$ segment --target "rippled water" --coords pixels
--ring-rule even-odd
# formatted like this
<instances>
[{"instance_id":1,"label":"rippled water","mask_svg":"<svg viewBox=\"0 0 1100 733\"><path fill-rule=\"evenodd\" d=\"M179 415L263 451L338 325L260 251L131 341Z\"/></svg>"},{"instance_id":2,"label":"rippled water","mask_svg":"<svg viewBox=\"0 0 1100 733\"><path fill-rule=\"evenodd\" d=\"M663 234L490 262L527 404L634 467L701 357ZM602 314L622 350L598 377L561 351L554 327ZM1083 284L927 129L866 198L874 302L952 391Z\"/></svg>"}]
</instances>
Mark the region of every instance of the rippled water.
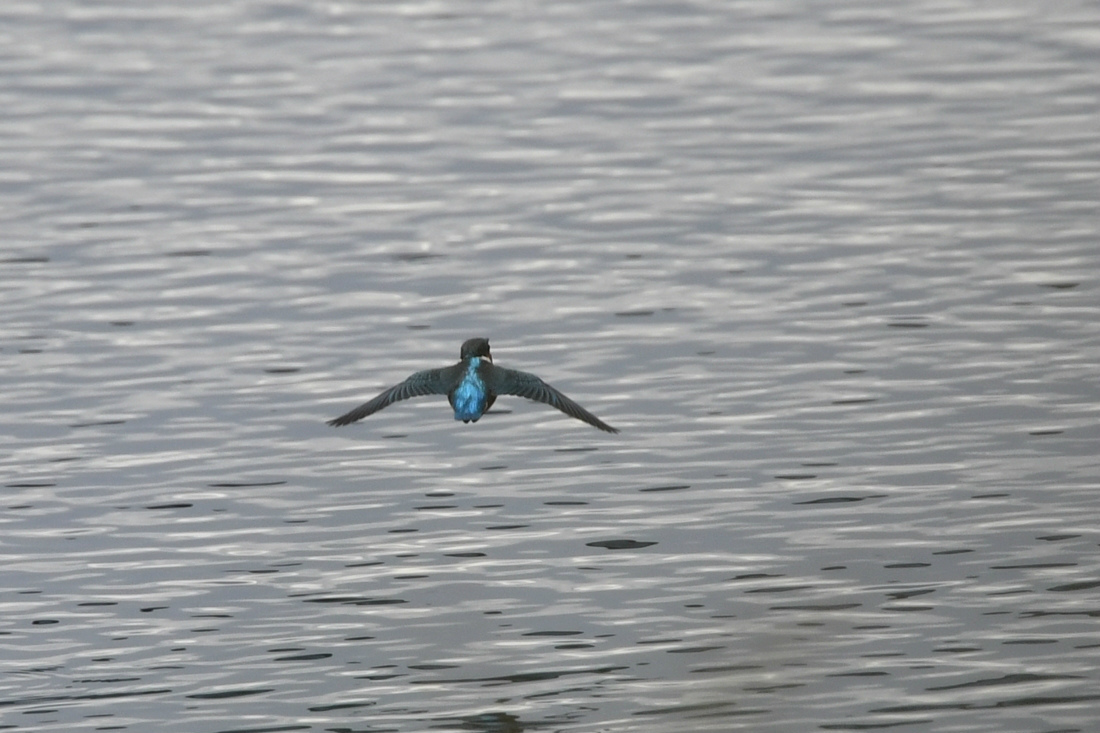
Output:
<instances>
[{"instance_id":1,"label":"rippled water","mask_svg":"<svg viewBox=\"0 0 1100 733\"><path fill-rule=\"evenodd\" d=\"M807 730L1092 731L1100 704L1100 298L1099 10L1091 3L580 3L24 2L1 6L0 145L0 352L4 450L0 459L0 728L24 731L802 731ZM537 372L623 432L615 437L523 400L505 398L476 426L456 423L443 399L408 401L340 431L323 423L419 368L452 363L465 337L491 336L497 363Z\"/></svg>"}]
</instances>

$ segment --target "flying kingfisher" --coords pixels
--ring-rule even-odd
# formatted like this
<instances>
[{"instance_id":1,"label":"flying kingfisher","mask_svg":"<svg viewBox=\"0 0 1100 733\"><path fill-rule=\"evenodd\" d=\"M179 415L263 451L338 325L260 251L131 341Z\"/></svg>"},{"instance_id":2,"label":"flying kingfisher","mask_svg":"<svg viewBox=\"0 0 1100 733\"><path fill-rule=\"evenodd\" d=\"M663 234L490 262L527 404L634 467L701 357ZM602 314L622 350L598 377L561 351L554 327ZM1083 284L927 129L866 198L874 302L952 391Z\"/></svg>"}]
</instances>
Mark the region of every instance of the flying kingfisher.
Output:
<instances>
[{"instance_id":1,"label":"flying kingfisher","mask_svg":"<svg viewBox=\"0 0 1100 733\"><path fill-rule=\"evenodd\" d=\"M434 394L446 395L454 411L455 419L465 423L477 421L493 404L498 395L516 395L547 404L570 416L610 433L619 433L617 429L610 426L534 374L493 365L488 338L471 338L462 343L459 363L447 367L418 371L402 382L384 391L369 401L327 423L338 427L353 423L396 402L413 397Z\"/></svg>"}]
</instances>

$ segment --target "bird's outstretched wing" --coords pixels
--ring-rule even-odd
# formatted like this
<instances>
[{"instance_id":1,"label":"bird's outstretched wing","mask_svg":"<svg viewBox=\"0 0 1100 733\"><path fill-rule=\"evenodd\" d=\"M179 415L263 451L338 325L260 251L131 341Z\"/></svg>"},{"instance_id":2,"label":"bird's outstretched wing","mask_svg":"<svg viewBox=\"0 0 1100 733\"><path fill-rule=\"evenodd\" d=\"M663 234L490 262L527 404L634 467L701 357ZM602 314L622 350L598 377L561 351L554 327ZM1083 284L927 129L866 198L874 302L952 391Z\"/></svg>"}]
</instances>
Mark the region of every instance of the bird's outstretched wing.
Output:
<instances>
[{"instance_id":1,"label":"bird's outstretched wing","mask_svg":"<svg viewBox=\"0 0 1100 733\"><path fill-rule=\"evenodd\" d=\"M402 382L384 391L369 401L338 417L327 422L327 424L338 427L353 423L386 407L395 402L418 396L434 394L447 394L453 386L455 379L456 366L425 370L414 373Z\"/></svg>"},{"instance_id":2,"label":"bird's outstretched wing","mask_svg":"<svg viewBox=\"0 0 1100 733\"><path fill-rule=\"evenodd\" d=\"M489 388L493 393L520 396L549 405L572 417L583 421L595 427L610 433L620 432L604 422L540 378L531 373L494 366L490 373Z\"/></svg>"}]
</instances>

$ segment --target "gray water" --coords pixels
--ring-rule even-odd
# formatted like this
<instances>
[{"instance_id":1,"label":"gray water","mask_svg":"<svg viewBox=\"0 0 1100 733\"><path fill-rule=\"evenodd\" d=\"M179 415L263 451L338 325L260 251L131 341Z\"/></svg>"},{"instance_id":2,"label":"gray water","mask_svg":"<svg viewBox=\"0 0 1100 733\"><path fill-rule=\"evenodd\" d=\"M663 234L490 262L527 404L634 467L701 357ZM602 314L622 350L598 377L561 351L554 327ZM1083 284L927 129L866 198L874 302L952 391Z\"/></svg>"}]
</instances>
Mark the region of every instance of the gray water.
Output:
<instances>
[{"instance_id":1,"label":"gray water","mask_svg":"<svg viewBox=\"0 0 1100 733\"><path fill-rule=\"evenodd\" d=\"M3 395L0 521L0 728L21 731L721 731L1095 731L1100 713L1100 11L1095 3L976 2L324 3L257 1L18 2L0 4L0 385ZM442 398L408 401L339 431L323 423L418 369L453 363L462 339L490 336L497 363L536 372L623 432L609 436L544 406L506 397L477 425L457 423Z\"/></svg>"}]
</instances>

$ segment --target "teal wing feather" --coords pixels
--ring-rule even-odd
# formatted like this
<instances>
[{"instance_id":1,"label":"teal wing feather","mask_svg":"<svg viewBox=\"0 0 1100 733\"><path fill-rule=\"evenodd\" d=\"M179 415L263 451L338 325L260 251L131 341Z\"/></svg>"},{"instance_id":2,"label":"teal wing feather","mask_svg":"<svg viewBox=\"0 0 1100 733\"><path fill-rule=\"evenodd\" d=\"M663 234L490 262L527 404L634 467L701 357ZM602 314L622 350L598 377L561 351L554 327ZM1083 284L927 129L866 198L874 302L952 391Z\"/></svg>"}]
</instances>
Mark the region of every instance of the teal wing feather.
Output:
<instances>
[{"instance_id":1,"label":"teal wing feather","mask_svg":"<svg viewBox=\"0 0 1100 733\"><path fill-rule=\"evenodd\" d=\"M446 395L453 389L461 369L461 364L450 367L425 370L414 373L402 382L386 390L367 402L336 418L329 420L327 424L338 427L350 424L362 419L396 402L414 397L436 394Z\"/></svg>"},{"instance_id":2,"label":"teal wing feather","mask_svg":"<svg viewBox=\"0 0 1100 733\"><path fill-rule=\"evenodd\" d=\"M488 387L492 393L519 396L549 405L572 417L580 420L609 433L619 433L617 429L607 424L539 377L531 373L494 366L490 372Z\"/></svg>"}]
</instances>

